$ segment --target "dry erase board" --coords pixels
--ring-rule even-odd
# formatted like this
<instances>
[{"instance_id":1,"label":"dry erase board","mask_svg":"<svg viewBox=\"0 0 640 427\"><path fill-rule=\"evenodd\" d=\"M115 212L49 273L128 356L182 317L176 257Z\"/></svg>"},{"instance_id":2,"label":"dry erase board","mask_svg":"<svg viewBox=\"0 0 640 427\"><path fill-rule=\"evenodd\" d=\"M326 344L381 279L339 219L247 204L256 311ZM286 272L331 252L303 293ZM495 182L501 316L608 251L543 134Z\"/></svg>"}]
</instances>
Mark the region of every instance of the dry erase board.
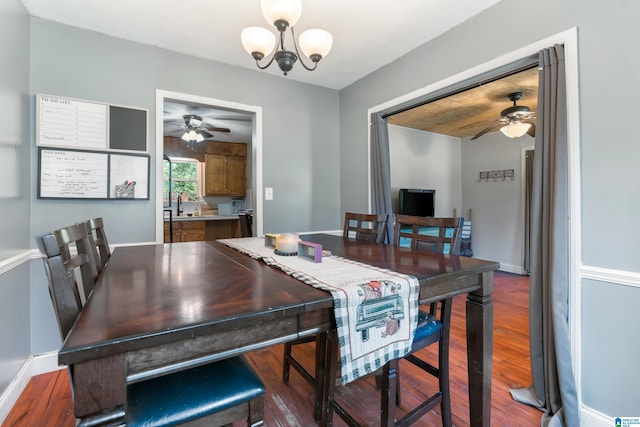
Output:
<instances>
[{"instance_id":1,"label":"dry erase board","mask_svg":"<svg viewBox=\"0 0 640 427\"><path fill-rule=\"evenodd\" d=\"M149 200L149 155L139 155L66 149L60 149L40 147L38 159L38 199L116 199L125 200L138 199Z\"/></svg>"},{"instance_id":2,"label":"dry erase board","mask_svg":"<svg viewBox=\"0 0 640 427\"><path fill-rule=\"evenodd\" d=\"M37 145L49 147L105 151L117 151L148 152L147 143L148 112L147 110L58 96L39 94L36 97L36 135Z\"/></svg>"}]
</instances>

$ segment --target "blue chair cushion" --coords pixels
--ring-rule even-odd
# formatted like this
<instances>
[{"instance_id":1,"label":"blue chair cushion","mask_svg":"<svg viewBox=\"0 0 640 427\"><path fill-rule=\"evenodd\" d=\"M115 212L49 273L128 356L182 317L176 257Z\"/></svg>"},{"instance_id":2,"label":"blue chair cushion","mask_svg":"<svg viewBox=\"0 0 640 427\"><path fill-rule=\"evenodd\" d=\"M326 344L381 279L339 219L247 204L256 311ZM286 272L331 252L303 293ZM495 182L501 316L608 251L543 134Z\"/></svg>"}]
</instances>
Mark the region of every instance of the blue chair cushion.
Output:
<instances>
[{"instance_id":1,"label":"blue chair cushion","mask_svg":"<svg viewBox=\"0 0 640 427\"><path fill-rule=\"evenodd\" d=\"M156 378L128 385L126 420L126 426L144 426L148 427L173 426L227 409L265 394L265 387L255 372L242 356L238 356Z\"/></svg>"},{"instance_id":2,"label":"blue chair cushion","mask_svg":"<svg viewBox=\"0 0 640 427\"><path fill-rule=\"evenodd\" d=\"M413 350L417 350L440 339L441 333L443 327L442 322L427 312L421 310L419 311L418 324L414 335L413 346Z\"/></svg>"}]
</instances>

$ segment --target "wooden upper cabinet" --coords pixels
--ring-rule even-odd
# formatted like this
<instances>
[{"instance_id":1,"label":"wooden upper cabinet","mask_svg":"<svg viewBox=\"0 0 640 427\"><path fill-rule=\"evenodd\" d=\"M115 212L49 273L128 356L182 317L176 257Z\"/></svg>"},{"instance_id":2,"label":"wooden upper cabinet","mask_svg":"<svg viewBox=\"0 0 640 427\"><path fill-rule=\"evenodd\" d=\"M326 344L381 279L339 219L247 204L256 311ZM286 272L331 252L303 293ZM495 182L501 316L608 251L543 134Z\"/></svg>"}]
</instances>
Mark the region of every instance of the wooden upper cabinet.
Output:
<instances>
[{"instance_id":1,"label":"wooden upper cabinet","mask_svg":"<svg viewBox=\"0 0 640 427\"><path fill-rule=\"evenodd\" d=\"M215 154L206 154L205 159L205 195L209 196L226 195L227 183L227 156Z\"/></svg>"},{"instance_id":2,"label":"wooden upper cabinet","mask_svg":"<svg viewBox=\"0 0 640 427\"><path fill-rule=\"evenodd\" d=\"M246 195L246 144L227 143L222 147L221 154L215 154L207 153L205 156L205 196L219 196L242 197Z\"/></svg>"},{"instance_id":3,"label":"wooden upper cabinet","mask_svg":"<svg viewBox=\"0 0 640 427\"><path fill-rule=\"evenodd\" d=\"M228 177L227 188L229 196L239 196L244 197L246 193L246 157L241 157L229 156L227 159L227 165Z\"/></svg>"}]
</instances>

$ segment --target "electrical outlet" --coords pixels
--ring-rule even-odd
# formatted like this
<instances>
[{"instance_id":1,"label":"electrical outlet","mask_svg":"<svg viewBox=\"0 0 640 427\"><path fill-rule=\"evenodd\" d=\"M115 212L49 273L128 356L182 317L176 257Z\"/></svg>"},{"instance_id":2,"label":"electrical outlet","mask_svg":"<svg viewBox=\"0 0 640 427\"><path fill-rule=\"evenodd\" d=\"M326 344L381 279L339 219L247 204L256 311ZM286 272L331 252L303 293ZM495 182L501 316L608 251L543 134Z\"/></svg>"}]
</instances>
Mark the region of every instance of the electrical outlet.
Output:
<instances>
[{"instance_id":1,"label":"electrical outlet","mask_svg":"<svg viewBox=\"0 0 640 427\"><path fill-rule=\"evenodd\" d=\"M265 189L265 200L273 200L273 188L268 187L266 188Z\"/></svg>"}]
</instances>

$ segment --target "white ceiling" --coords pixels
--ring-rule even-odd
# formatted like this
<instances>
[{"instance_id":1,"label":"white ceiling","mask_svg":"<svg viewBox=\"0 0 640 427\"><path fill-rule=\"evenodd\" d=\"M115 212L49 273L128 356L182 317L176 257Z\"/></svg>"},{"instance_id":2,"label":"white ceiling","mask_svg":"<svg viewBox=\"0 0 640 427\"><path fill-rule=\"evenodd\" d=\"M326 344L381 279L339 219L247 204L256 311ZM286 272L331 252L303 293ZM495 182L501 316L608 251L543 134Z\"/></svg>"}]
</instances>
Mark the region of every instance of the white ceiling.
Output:
<instances>
[{"instance_id":1,"label":"white ceiling","mask_svg":"<svg viewBox=\"0 0 640 427\"><path fill-rule=\"evenodd\" d=\"M296 26L297 35L309 28L322 28L333 34L333 50L319 63L316 71L310 72L303 69L298 63L286 78L275 64L264 71L281 77L335 89L341 89L396 59L500 1L496 0L406 0L394 2L386 0L304 0L301 19ZM33 16L191 55L256 70L254 61L241 45L240 34L245 27L254 26L269 27L262 15L259 0L22 0L29 13ZM290 39L285 46L292 48Z\"/></svg>"}]
</instances>

